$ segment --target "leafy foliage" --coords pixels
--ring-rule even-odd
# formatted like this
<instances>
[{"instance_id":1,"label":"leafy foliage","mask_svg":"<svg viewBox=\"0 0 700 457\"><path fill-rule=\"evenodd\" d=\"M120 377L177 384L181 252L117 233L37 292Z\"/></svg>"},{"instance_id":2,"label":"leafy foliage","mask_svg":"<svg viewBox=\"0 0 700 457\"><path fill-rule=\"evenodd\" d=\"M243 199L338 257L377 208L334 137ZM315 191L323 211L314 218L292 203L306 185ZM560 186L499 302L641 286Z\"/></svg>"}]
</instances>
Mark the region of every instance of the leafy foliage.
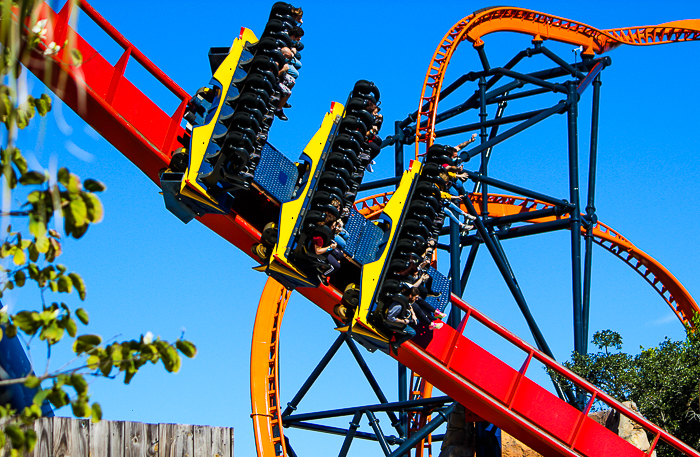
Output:
<instances>
[{"instance_id":1,"label":"leafy foliage","mask_svg":"<svg viewBox=\"0 0 700 457\"><path fill-rule=\"evenodd\" d=\"M42 404L49 402L55 409L70 405L75 417L89 417L98 422L102 416L100 404L91 401L87 377L102 377L113 378L123 373L127 385L143 365L161 363L168 372L178 372L182 356L195 357L197 347L182 338L171 344L147 332L138 339L105 343L99 335L79 332L79 325L86 326L89 322L88 313L81 307L74 311L62 300L48 297L76 294L81 301L86 300L87 288L80 275L57 261L63 251L61 230L66 237L78 239L84 236L91 224L100 223L105 212L97 194L106 190L104 184L92 179L82 180L65 168L60 168L53 177L45 170L30 170L27 161L15 143L19 130L26 128L35 115L45 116L51 111L51 98L46 94L36 97L29 95L19 96L18 77L22 70L21 61L29 55L52 59L67 57L72 65L80 65L82 58L76 49L66 49L60 54L62 46L48 40L47 21L37 19L39 0L14 1L0 4L0 119L6 131L2 136L5 143L0 145L0 180L4 203L25 200L15 211L3 207L2 220L10 220L4 238L0 238L0 298L11 291L32 284L38 288L41 298L41 309L23 310L10 315L5 307L0 310L0 338L13 338L22 332L29 341L37 340L46 346L49 362L52 346L69 339L76 358L57 370L50 371L48 364L44 373L0 381L0 388L21 384L37 391L32 404L17 412L8 405L0 405L0 449L10 440L13 457L33 448L37 439L31 424L42 415Z\"/></svg>"},{"instance_id":2,"label":"leafy foliage","mask_svg":"<svg viewBox=\"0 0 700 457\"><path fill-rule=\"evenodd\" d=\"M565 362L566 366L620 401L632 400L636 403L641 414L690 446L700 450L700 333L687 327L685 341L673 341L667 338L657 347L644 349L637 355L622 353L622 338L618 333L608 330L594 334L593 343L598 346L599 352L582 355L573 352L571 362ZM659 457L677 455L669 446L659 443L657 449ZM700 329L700 315L695 315L693 321L693 328Z\"/></svg>"}]
</instances>

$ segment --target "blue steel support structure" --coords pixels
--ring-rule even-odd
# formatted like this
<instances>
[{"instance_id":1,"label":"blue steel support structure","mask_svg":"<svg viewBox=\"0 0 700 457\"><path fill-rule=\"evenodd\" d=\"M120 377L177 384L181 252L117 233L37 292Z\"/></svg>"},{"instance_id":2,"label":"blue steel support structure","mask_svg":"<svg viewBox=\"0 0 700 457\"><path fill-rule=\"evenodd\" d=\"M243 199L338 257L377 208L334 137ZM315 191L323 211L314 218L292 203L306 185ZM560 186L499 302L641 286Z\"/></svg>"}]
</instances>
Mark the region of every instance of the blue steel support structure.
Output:
<instances>
[{"instance_id":1,"label":"blue steel support structure","mask_svg":"<svg viewBox=\"0 0 700 457\"><path fill-rule=\"evenodd\" d=\"M591 228L597 220L595 212L595 187L601 78L600 72L612 63L609 57L589 58L570 64L539 42L533 47L519 52L502 67L492 67L482 46L476 48L484 70L464 74L441 91L440 100L444 99L466 83L475 81L477 88L465 101L436 115L436 122L441 123L464 113L477 111L478 121L435 131L436 139L468 132L477 132L480 138L479 144L461 153L469 179L476 182L470 196L479 196L480 214L468 197L464 199L468 212L479 217L475 222L477 233L462 236L458 224L453 223L441 233L449 237L449 244L441 243L437 246L450 252L449 274L452 292L459 296L463 295L481 244L485 245L525 319L538 348L551 356L551 351L530 310L500 241L560 230L571 230L572 295L574 322L574 350L586 353L587 343L592 261L592 235L586 230L584 259L581 258L581 230ZM398 365L398 403L389 403L353 342L348 340L348 345L379 400L380 404L308 414L291 414L343 341L341 335L282 415L285 427L300 428L345 436L339 455L345 457L354 439L378 441L384 455L394 457L405 455L440 425L451 411L452 407L443 408L450 398L409 400L408 372L404 366ZM567 199L549 195L489 176L488 164L495 146L554 116L567 115L569 195ZM582 218L579 198L578 101L589 85L593 87L593 105L586 213ZM394 134L386 138L381 147L394 146L395 176L362 184L361 191L397 186L404 169L404 146L415 142L417 111L403 120L394 122ZM493 216L488 212L489 186L548 203L551 207L505 216ZM503 116L507 102L540 97L548 94L563 96L559 101L541 108ZM407 411L438 414L427 426L408 437ZM523 60L541 55L557 66L529 73L520 73L514 69ZM344 415L353 417L347 429L318 425L307 421ZM399 436L384 435L375 416L375 412L386 412ZM575 404L577 400L571 391L564 392L555 381L554 386L560 396ZM478 172L466 169L468 161L477 156L481 157ZM369 420L373 433L358 431L363 415ZM450 326L457 327L461 317L453 312L448 319ZM463 270L461 266L461 251L466 246L470 247ZM497 456L501 452L491 444L484 455ZM487 106L497 104L498 108L492 118L488 118ZM535 221L567 214L567 218L531 224ZM514 124L501 133L498 127ZM483 423L479 430L486 431L488 426ZM399 447L392 452L390 445ZM433 435L433 441L442 437Z\"/></svg>"}]
</instances>

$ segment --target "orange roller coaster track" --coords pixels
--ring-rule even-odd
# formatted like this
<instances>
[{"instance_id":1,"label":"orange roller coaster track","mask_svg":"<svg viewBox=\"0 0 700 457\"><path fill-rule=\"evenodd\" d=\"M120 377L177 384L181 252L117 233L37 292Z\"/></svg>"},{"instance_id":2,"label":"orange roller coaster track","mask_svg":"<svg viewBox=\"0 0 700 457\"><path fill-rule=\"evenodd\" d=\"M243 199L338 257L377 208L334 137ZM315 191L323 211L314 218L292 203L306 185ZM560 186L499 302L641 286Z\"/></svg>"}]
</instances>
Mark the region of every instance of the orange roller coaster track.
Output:
<instances>
[{"instance_id":1,"label":"orange roller coaster track","mask_svg":"<svg viewBox=\"0 0 700 457\"><path fill-rule=\"evenodd\" d=\"M698 305L687 290L674 275L655 259L640 249L613 229L598 221L593 229L593 241L601 246L624 262L646 280L657 292L673 311L681 322L686 325L692 325L691 319L694 314L700 311ZM507 195L489 194L488 205L490 216L498 217L529 212L554 207L547 203L528 198ZM379 214L393 193L387 192L358 200L356 204L358 211L366 217L371 218ZM556 217L534 219L528 222L540 223L558 219L568 219L569 213ZM470 197L476 208L480 211L481 195L473 194ZM582 236L586 235L586 230L582 228Z\"/></svg>"},{"instance_id":2,"label":"orange roller coaster track","mask_svg":"<svg viewBox=\"0 0 700 457\"><path fill-rule=\"evenodd\" d=\"M700 20L681 20L653 26L632 27L600 30L579 22L522 8L506 7L496 7L480 10L469 15L458 22L447 32L438 46L429 65L422 89L417 119L416 138L416 156L418 158L420 143L426 143L426 147L432 146L434 139L437 109L445 72L454 53L461 42L467 40L477 47L483 46L482 37L495 32L513 32L531 35L536 42L552 40L583 47L583 55L601 54L623 44L643 46L700 40Z\"/></svg>"}]
</instances>

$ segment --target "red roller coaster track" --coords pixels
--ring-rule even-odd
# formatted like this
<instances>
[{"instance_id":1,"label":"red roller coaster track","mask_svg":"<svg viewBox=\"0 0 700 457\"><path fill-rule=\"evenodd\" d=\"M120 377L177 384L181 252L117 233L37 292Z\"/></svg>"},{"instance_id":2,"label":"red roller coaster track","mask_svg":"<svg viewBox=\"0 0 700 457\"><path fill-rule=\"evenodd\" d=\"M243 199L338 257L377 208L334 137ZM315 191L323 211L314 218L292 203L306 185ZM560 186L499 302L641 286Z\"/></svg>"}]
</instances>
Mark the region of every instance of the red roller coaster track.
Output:
<instances>
[{"instance_id":1,"label":"red roller coaster track","mask_svg":"<svg viewBox=\"0 0 700 457\"><path fill-rule=\"evenodd\" d=\"M594 400L602 400L640 424L655 437L653 443L662 440L688 455L700 455L658 427L631 411L561 366L453 295L452 303L467 313L457 329L446 327L424 348L411 341L402 345L395 358L460 403L468 405L470 409L545 455L646 455L586 416ZM41 4L40 17L48 19L51 41L62 42L65 37L74 36L76 47L84 57L84 64L77 68L67 64L67 50L47 59L38 51L26 58L24 64L39 77L63 100L156 183L160 171L168 166L168 153L177 143L175 138L183 132L179 125L188 96L111 26L85 1L79 6L125 50L121 58L113 67L68 25L72 1L65 8L56 15L46 4ZM268 457L277 455L276 444L284 451L284 438L279 430L278 355L279 331L289 293L273 280L268 280L260 302L254 334L251 364L253 415L259 454ZM593 231L599 242L632 266L659 291L681 320L686 320L697 307L685 290L668 271L618 234L599 223ZM541 38L559 39L553 29L585 36L584 25L524 10L490 9L469 16L455 26L438 49L436 71L444 70L457 43L465 37L469 22L503 10L503 16L522 14L521 20L529 21L550 34L538 33ZM526 371L534 358L593 395L585 411L577 410L526 378ZM168 115L124 78L124 69L132 56L182 101L174 114ZM465 325L474 318L524 353L525 359L520 371L513 369L487 352L463 335ZM260 232L236 213L223 216L205 216L198 220L248 254L252 244L260 241ZM639 45L698 38L691 24L672 23L674 32L655 32L651 36L628 28L601 34L598 39L601 52L610 48L612 43L627 40ZM341 297L340 292L328 286L314 289L300 289L301 294L330 314ZM492 214L499 203L504 214L531 210L538 202L495 196L504 200L489 207ZM421 104L431 98L425 96L426 86L438 93L442 82L441 73L432 76L429 72ZM368 215L379 210L387 195L375 197L363 209ZM473 32L469 39L476 39L495 30L487 27ZM419 139L432 141L432 130L419 130ZM434 118L437 101L434 97L430 112L420 115ZM609 38L607 46L601 36Z\"/></svg>"}]
</instances>

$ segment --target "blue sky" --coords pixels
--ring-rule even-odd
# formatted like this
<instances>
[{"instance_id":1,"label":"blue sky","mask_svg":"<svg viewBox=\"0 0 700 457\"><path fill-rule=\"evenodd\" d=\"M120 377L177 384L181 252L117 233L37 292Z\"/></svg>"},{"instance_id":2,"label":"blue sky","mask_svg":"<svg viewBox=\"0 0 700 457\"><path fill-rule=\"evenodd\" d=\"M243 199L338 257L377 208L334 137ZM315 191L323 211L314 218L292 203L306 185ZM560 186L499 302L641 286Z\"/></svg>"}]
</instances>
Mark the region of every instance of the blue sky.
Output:
<instances>
[{"instance_id":1,"label":"blue sky","mask_svg":"<svg viewBox=\"0 0 700 457\"><path fill-rule=\"evenodd\" d=\"M53 160L82 176L104 180L105 221L91 228L81 242L66 240L62 262L83 275L89 289L85 306L92 316L90 330L106 337L135 338L147 331L173 340L182 332L200 348L196 359L185 361L179 375L168 375L160 368L146 367L126 389L119 380L94 382L94 399L102 403L106 419L234 426L236 455L254 455L248 382L250 341L255 313L265 276L250 269L256 262L195 221L185 226L165 209L158 187L70 110L55 100L53 112L44 120L35 120L20 141L25 152L44 168ZM598 217L665 265L695 295L700 289L696 266L700 245L696 238L698 195L697 83L699 42L650 47L621 47L609 54L614 64L603 72L597 199ZM360 1L351 3L305 2L303 67L288 110L289 122L275 122L269 141L295 159L319 125L332 100L343 102L356 79L373 79L381 91L386 137L394 124L418 107L420 90L430 58L443 35L458 20L486 4L442 2L427 10L424 2L383 3ZM151 60L189 93L206 84L211 77L207 56L209 46L228 46L243 25L260 34L272 3L211 1L195 6L188 2L95 2L93 6ZM612 328L623 335L627 352L658 344L665 337L682 338L682 328L661 298L641 277L602 249L595 249L590 331ZM503 243L529 305L557 359L566 360L572 348L571 287L568 232L560 232ZM492 176L567 199L566 117L556 116L496 148L490 167ZM282 404L288 402L336 336L330 318L301 296L292 297L282 330ZM696 2L578 3L514 1L510 3L578 21L600 28L648 25L700 16ZM525 323L491 259L482 249L464 299L512 331L531 342ZM374 402L372 394L347 351L342 351L301 406L306 411ZM531 41L526 35L500 34L484 39L492 65L501 65ZM339 448L340 440L291 430L292 445L300 456L322 456ZM170 114L175 101L131 61L125 75ZM382 354L365 355L390 398L396 398L396 363ZM78 31L114 64L120 50L81 15ZM523 356L476 328L468 327L469 336L514 365L520 365ZM476 53L463 42L448 72L448 80L480 67ZM579 130L581 170L587 169L590 90L580 104ZM387 150L379 157L374 179L393 174L393 155ZM15 310L37 305L37 296L18 293L9 300ZM453 106L477 89L470 85L440 106ZM574 59L570 46L551 43L550 47L565 58ZM373 445L353 447L353 455L378 451ZM522 70L545 68L540 60L524 63ZM33 93L42 93L42 84L30 78ZM586 178L581 174L581 200L585 201ZM533 108L512 103L512 113ZM559 100L552 97L539 106L550 106ZM474 113L459 122L475 122ZM448 140L457 144L469 135ZM31 354L41 360L38 347ZM77 297L68 302L77 308Z\"/></svg>"}]
</instances>

